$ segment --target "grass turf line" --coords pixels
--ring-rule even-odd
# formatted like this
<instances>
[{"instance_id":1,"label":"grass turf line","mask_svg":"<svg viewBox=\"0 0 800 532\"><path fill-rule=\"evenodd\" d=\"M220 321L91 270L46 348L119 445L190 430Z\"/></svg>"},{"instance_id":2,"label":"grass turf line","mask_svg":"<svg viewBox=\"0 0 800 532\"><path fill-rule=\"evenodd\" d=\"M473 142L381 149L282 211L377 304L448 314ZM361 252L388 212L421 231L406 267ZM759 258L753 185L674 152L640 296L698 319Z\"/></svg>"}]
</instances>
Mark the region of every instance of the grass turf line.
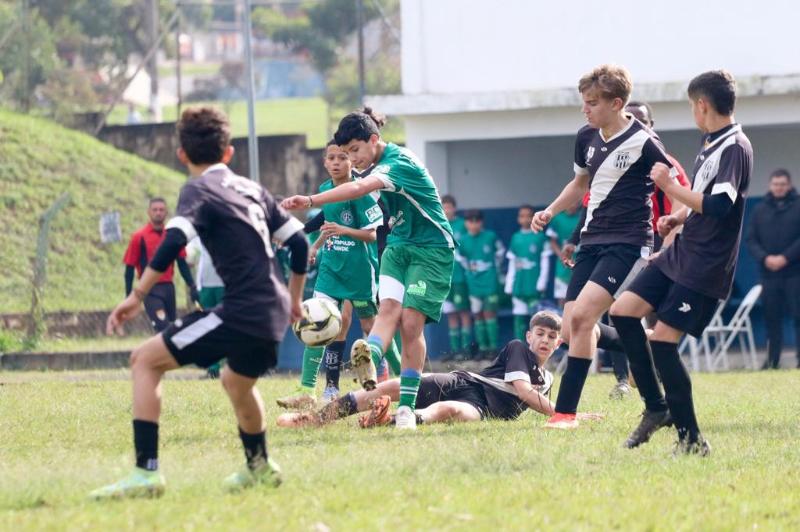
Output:
<instances>
[{"instance_id":1,"label":"grass turf line","mask_svg":"<svg viewBox=\"0 0 800 532\"><path fill-rule=\"evenodd\" d=\"M118 528L257 528L307 530L320 524L342 530L360 527L418 529L576 529L599 528L646 529L796 529L800 524L800 466L797 371L695 375L699 420L715 451L711 458L671 457L672 431L660 431L648 445L633 451L622 449L620 444L636 422L642 406L635 396L617 403L606 398L613 381L607 375L589 378L581 409L607 413L607 420L586 423L575 433L542 430L543 417L528 411L520 421L420 427L416 433L355 429L355 417L321 430L280 431L273 424L278 411L273 399L294 389L297 379L275 378L260 381L259 387L266 399L271 454L283 466L286 483L276 491L258 489L236 496L223 495L219 481L244 462L230 408L218 381L169 381L164 384L161 461L169 488L162 500L98 504L85 501L87 492L126 473L131 466L130 385L124 381L55 382L26 379L0 385L0 465L0 528L19 530L78 526Z\"/></svg>"}]
</instances>

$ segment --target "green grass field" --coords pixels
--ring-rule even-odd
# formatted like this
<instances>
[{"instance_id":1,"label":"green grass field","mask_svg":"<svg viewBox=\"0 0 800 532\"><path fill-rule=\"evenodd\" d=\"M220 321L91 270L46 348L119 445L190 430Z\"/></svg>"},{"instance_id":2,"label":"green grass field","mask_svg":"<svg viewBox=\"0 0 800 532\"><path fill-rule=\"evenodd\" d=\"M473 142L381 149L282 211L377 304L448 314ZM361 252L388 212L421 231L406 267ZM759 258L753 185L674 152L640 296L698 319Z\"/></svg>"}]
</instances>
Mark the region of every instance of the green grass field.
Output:
<instances>
[{"instance_id":1,"label":"green grass field","mask_svg":"<svg viewBox=\"0 0 800 532\"><path fill-rule=\"evenodd\" d=\"M354 418L327 428L290 431L273 428L277 411L272 399L291 390L296 380L283 377L261 381L260 389L267 399L270 451L285 471L285 484L277 490L258 489L236 496L223 494L218 481L242 463L242 454L227 401L218 382L173 380L164 383L161 466L168 480L167 494L158 501L91 503L84 498L89 490L126 474L131 464L130 385L125 380L97 380L121 373L91 373L92 380L74 381L81 374L0 374L0 530L99 529L413 530L576 530L599 529L666 530L797 530L800 525L800 460L797 383L800 371L696 375L695 390L701 424L714 449L711 458L671 457L672 432L662 431L646 446L632 451L619 447L642 408L636 397L613 403L606 395L613 382L607 375L589 378L581 409L607 413L606 420L586 423L575 433L544 431L541 416L528 412L519 421L421 427L416 433L356 429Z\"/></svg>"}]
</instances>

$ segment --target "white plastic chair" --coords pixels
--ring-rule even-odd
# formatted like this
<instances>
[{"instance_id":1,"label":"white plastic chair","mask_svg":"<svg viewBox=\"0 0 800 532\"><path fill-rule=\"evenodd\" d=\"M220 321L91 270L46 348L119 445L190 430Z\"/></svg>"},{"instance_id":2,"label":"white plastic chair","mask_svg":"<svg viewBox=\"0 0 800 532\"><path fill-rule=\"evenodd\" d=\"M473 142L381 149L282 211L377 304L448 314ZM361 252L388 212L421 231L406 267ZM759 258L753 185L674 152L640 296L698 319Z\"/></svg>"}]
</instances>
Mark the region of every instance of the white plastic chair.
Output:
<instances>
[{"instance_id":1,"label":"white plastic chair","mask_svg":"<svg viewBox=\"0 0 800 532\"><path fill-rule=\"evenodd\" d=\"M704 355L707 371L712 371L712 367L709 343L705 333L699 340L687 333L679 345L678 351L681 356L688 348L692 371L701 371L700 352L702 349ZM720 301L715 312L710 321L708 327L719 327L724 325L722 318L722 314L727 304L727 301Z\"/></svg>"},{"instance_id":2,"label":"white plastic chair","mask_svg":"<svg viewBox=\"0 0 800 532\"><path fill-rule=\"evenodd\" d=\"M725 370L729 369L727 351L737 339L743 356L749 355L752 370L758 369L757 357L750 314L762 291L762 285L754 285L745 296L728 324L722 323L721 319L716 325L710 324L704 332L702 339L704 349L707 355L706 359L709 371L715 371L721 363ZM714 349L709 349L710 343L709 338L713 336L715 340Z\"/></svg>"}]
</instances>

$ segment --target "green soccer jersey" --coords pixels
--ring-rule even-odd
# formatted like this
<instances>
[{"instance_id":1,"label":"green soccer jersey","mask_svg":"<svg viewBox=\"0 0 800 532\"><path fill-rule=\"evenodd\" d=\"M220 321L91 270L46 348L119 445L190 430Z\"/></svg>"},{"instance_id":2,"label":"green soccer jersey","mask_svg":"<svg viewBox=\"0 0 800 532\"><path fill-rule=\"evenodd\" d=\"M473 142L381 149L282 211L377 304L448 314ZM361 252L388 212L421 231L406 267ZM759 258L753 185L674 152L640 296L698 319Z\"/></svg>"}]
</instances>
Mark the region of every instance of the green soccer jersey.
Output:
<instances>
[{"instance_id":1,"label":"green soccer jersey","mask_svg":"<svg viewBox=\"0 0 800 532\"><path fill-rule=\"evenodd\" d=\"M513 235L506 255L509 260L509 271L506 280L506 292L517 298L528 298L538 296L539 292L537 286L541 271L541 255L548 245L548 238L543 232L535 233L530 230L517 232Z\"/></svg>"},{"instance_id":2,"label":"green soccer jersey","mask_svg":"<svg viewBox=\"0 0 800 532\"><path fill-rule=\"evenodd\" d=\"M459 253L464 267L470 296L483 297L496 294L498 284L497 266L504 254L505 250L503 245L494 232L489 230L484 230L475 235L465 233L459 245Z\"/></svg>"},{"instance_id":3,"label":"green soccer jersey","mask_svg":"<svg viewBox=\"0 0 800 532\"><path fill-rule=\"evenodd\" d=\"M343 235L329 237L319 250L318 257L318 272L314 290L338 299L361 300L374 300L377 293L377 277L378 265L377 242L368 243ZM374 198L368 195L352 200L328 204L322 207L326 221L357 229L374 229L383 224L382 213ZM320 185L320 192L332 189L334 185L331 179Z\"/></svg>"},{"instance_id":4,"label":"green soccer jersey","mask_svg":"<svg viewBox=\"0 0 800 532\"><path fill-rule=\"evenodd\" d=\"M451 226L456 244L459 245L463 238L467 233L464 219L460 217L457 217L449 222ZM465 273L461 262L458 258L454 264L451 284L462 284L466 282ZM456 250L456 255L458 255L458 250Z\"/></svg>"},{"instance_id":5,"label":"green soccer jersey","mask_svg":"<svg viewBox=\"0 0 800 532\"><path fill-rule=\"evenodd\" d=\"M563 211L554 217L551 221L547 229L546 233L548 237L555 239L562 248L571 236L576 226L580 220L580 209L572 214ZM556 270L555 274L557 278L567 283L571 276L571 270L563 264L559 258L556 262Z\"/></svg>"},{"instance_id":6,"label":"green soccer jersey","mask_svg":"<svg viewBox=\"0 0 800 532\"><path fill-rule=\"evenodd\" d=\"M381 196L390 215L391 232L387 240L387 245L405 245L425 247L443 247L454 248L454 241L452 229L445 216L436 186L427 170L410 150L388 142L380 159L369 175L380 179L384 185L381 191Z\"/></svg>"}]
</instances>

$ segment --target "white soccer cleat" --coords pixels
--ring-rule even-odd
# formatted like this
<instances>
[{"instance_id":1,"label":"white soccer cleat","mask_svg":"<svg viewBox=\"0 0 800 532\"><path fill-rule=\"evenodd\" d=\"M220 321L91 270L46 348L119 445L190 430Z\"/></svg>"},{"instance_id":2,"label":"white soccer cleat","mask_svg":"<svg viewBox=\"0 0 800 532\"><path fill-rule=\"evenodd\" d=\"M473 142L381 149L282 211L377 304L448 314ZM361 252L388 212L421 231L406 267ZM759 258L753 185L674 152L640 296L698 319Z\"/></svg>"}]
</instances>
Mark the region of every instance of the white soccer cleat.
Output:
<instances>
[{"instance_id":1,"label":"white soccer cleat","mask_svg":"<svg viewBox=\"0 0 800 532\"><path fill-rule=\"evenodd\" d=\"M417 426L416 414L407 406L400 406L397 410L395 416L395 425L398 430L416 430Z\"/></svg>"},{"instance_id":2,"label":"white soccer cleat","mask_svg":"<svg viewBox=\"0 0 800 532\"><path fill-rule=\"evenodd\" d=\"M370 347L366 340L358 339L353 344L351 349L350 364L352 369L356 374L359 384L366 390L374 390L377 384L377 371L372 359Z\"/></svg>"}]
</instances>

